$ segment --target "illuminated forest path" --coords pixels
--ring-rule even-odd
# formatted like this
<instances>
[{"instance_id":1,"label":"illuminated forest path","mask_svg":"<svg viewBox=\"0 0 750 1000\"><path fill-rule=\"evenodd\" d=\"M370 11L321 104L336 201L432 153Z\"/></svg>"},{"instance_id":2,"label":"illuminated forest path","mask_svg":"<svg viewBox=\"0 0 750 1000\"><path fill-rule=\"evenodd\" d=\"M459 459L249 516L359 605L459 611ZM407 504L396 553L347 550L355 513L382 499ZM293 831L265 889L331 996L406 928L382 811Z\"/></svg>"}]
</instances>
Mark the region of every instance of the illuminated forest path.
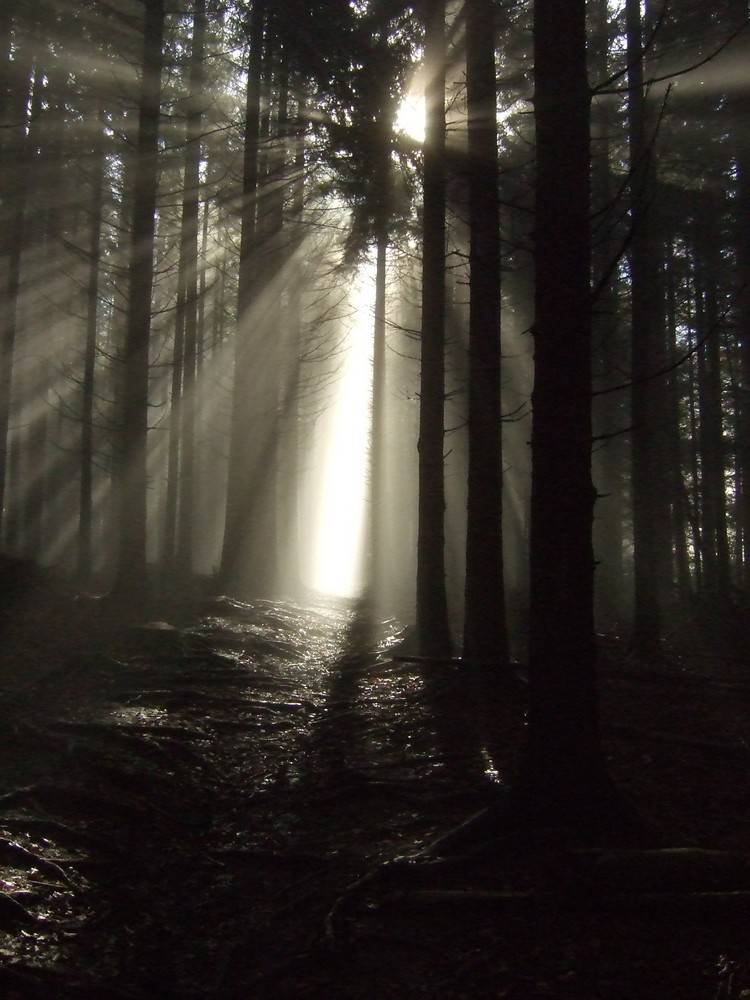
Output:
<instances>
[{"instance_id":1,"label":"illuminated forest path","mask_svg":"<svg viewBox=\"0 0 750 1000\"><path fill-rule=\"evenodd\" d=\"M13 615L5 620L0 659L13 650L17 675L3 674L0 705L0 996L20 1000L85 1000L345 998L589 998L734 998L749 978L745 920L697 922L581 913L536 907L533 912L498 912L482 902L452 904L450 892L428 906L354 906L335 949L325 941L326 920L354 882L396 856L412 853L483 806L512 769L523 728L523 688L473 694L457 666L404 662L396 654L404 634L394 622L366 623L355 606L330 601L305 609L292 605L247 604L221 599L162 609L168 623L93 625L103 614L96 604L40 607L16 636ZM742 665L685 659L676 674L648 673L614 653L603 687L608 745L619 781L686 842L744 849L743 815L750 730ZM494 888L537 889L539 872L497 871L492 847L481 860ZM62 643L55 656L41 655L45 631ZM542 858L549 867L561 851L559 842Z\"/></svg>"},{"instance_id":2,"label":"illuminated forest path","mask_svg":"<svg viewBox=\"0 0 750 1000\"><path fill-rule=\"evenodd\" d=\"M307 611L290 605L247 604L221 599L209 602L184 629L163 622L121 629L91 650L68 657L64 667L18 687L5 704L4 745L0 763L0 861L4 877L0 911L0 984L13 996L135 997L274 996L291 959L321 935L327 910L348 883L374 862L423 844L447 814L456 820L481 805L488 785L455 731L436 731L435 720L448 714L432 712L418 666L395 662L388 654L402 636L393 622L366 628L354 608L332 602ZM452 687L448 668L431 699Z\"/></svg>"}]
</instances>

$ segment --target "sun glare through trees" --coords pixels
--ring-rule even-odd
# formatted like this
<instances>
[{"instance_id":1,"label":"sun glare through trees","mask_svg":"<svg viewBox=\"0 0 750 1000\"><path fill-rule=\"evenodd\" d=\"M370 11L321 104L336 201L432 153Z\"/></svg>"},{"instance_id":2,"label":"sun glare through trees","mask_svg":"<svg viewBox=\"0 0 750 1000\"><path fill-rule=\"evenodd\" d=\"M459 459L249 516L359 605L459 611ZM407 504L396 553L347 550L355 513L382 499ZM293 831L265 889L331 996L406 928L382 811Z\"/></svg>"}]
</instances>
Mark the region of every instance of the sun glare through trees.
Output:
<instances>
[{"instance_id":1,"label":"sun glare through trees","mask_svg":"<svg viewBox=\"0 0 750 1000\"><path fill-rule=\"evenodd\" d=\"M0 0L0 539L4 555L58 568L92 590L168 588L177 580L216 581L226 594L305 597L310 589L351 596L374 582L414 615L420 531L432 516L433 532L421 549L446 553L427 577L446 578L453 636L464 630L466 579L486 581L467 552L483 497L502 547L504 580L522 633L529 584L530 420L535 319L536 153L531 5L474 4L383 5L370 1L312 6L301 25L299 4L143 1L129 6L84 0L75 27L52 0L42 3L39 28L27 3ZM594 526L597 620L601 627L632 628L635 567L650 569L648 608L696 597L729 606L750 578L750 466L748 462L748 297L747 6L727 0L718 18L688 0L664 6L594 0L586 6L591 266L595 294L592 341ZM502 451L502 475L487 487L481 442L489 424ZM439 499L419 479L425 433ZM374 269L378 259L388 307L376 318ZM428 5L437 54L426 59ZM435 284L423 281L427 259Z\"/></svg>"},{"instance_id":2,"label":"sun glare through trees","mask_svg":"<svg viewBox=\"0 0 750 1000\"><path fill-rule=\"evenodd\" d=\"M419 96L410 91L404 98L398 110L396 117L396 128L417 141L423 143L425 136L425 101L423 96Z\"/></svg>"},{"instance_id":3,"label":"sun glare through trees","mask_svg":"<svg viewBox=\"0 0 750 1000\"><path fill-rule=\"evenodd\" d=\"M313 516L308 525L309 537L314 541L308 567L303 569L303 577L313 589L325 594L351 598L360 595L363 585L364 532L367 492L372 379L372 338L375 289L373 264L368 262L360 267L350 294L351 323L346 331L339 375L333 386L331 403L320 419L320 428L312 458L311 511Z\"/></svg>"}]
</instances>

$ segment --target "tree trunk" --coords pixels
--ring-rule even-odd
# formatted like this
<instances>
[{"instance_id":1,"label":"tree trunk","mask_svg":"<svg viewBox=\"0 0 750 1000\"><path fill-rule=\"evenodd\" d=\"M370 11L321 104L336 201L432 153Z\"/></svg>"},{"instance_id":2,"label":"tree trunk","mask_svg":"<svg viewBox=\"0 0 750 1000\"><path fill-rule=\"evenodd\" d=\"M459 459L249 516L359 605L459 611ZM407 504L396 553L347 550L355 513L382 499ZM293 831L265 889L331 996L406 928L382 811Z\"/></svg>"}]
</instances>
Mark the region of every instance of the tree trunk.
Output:
<instances>
[{"instance_id":1,"label":"tree trunk","mask_svg":"<svg viewBox=\"0 0 750 1000\"><path fill-rule=\"evenodd\" d=\"M592 236L592 282L597 294L592 304L593 378L598 395L593 412L595 441L593 468L599 494L594 525L594 548L597 561L595 599L597 628L605 630L619 629L626 614L626 603L623 584L624 564L624 518L629 504L626 499L627 440L623 433L629 422L626 393L611 390L621 384L625 362L620 301L622 280L615 266L622 236L617 223L621 208L616 197L617 183L613 175L611 149L616 126L616 111L607 98L596 100L592 109L592 217L595 221ZM610 21L608 0L597 0L591 6L591 46L590 61L593 85L598 86L613 72L609 55L613 31Z\"/></svg>"},{"instance_id":2,"label":"tree trunk","mask_svg":"<svg viewBox=\"0 0 750 1000\"><path fill-rule=\"evenodd\" d=\"M193 542L196 480L195 473L195 443L198 329L198 262L202 109L204 82L205 41L207 24L205 0L195 0L189 82L189 89L183 185L184 189L181 230L181 261L185 275L185 315L182 406L180 436L180 497L177 542L177 564L181 576L191 574L193 567Z\"/></svg>"},{"instance_id":3,"label":"tree trunk","mask_svg":"<svg viewBox=\"0 0 750 1000\"><path fill-rule=\"evenodd\" d=\"M265 13L263 3L254 3L252 10L249 32L249 59L246 94L240 252L237 303L237 325L235 337L235 358L225 523L220 575L224 587L235 588L240 580L247 551L247 510L253 499L255 469L248 453L248 436L253 433L252 408L253 348L256 342L250 335L250 312L255 291L257 220L257 200L259 181L259 141L260 137L262 57Z\"/></svg>"},{"instance_id":4,"label":"tree trunk","mask_svg":"<svg viewBox=\"0 0 750 1000\"><path fill-rule=\"evenodd\" d=\"M0 181L3 207L0 236L0 253L4 263L0 305L0 533L8 543L13 541L9 523L18 515L20 499L11 481L12 464L10 460L11 444L9 439L14 360L18 327L18 304L29 181L28 163L30 138L26 135L30 96L33 90L33 63L29 46L21 45L18 52L18 73L15 87L10 88L6 106L8 116L15 127L0 134L3 171Z\"/></svg>"},{"instance_id":5,"label":"tree trunk","mask_svg":"<svg viewBox=\"0 0 750 1000\"><path fill-rule=\"evenodd\" d=\"M701 525L705 596L716 609L724 608L731 600L730 564L727 523L722 385L718 296L720 235L717 224L719 206L706 195L706 201L700 205L696 219L695 270L698 331L702 341L698 351L698 386Z\"/></svg>"},{"instance_id":6,"label":"tree trunk","mask_svg":"<svg viewBox=\"0 0 750 1000\"><path fill-rule=\"evenodd\" d=\"M93 494L94 459L95 377L99 323L99 294L104 197L105 156L103 128L97 119L96 141L93 150L94 169L92 184L88 254L88 272L86 292L86 333L82 384L80 458L79 520L78 531L77 576L82 587L89 584L92 572Z\"/></svg>"},{"instance_id":7,"label":"tree trunk","mask_svg":"<svg viewBox=\"0 0 750 1000\"><path fill-rule=\"evenodd\" d=\"M750 137L746 136L738 164L739 186L736 222L737 257L739 265L737 307L737 318L739 330L740 405L738 419L737 461L739 472L740 487L738 491L737 508L738 533L740 538L738 577L744 587L750 592Z\"/></svg>"},{"instance_id":8,"label":"tree trunk","mask_svg":"<svg viewBox=\"0 0 750 1000\"><path fill-rule=\"evenodd\" d=\"M147 460L150 341L158 168L158 148L165 0L144 0L142 76L134 185L125 340L123 353L122 444L118 473L119 519L119 547L115 588L121 593L143 595L147 588Z\"/></svg>"},{"instance_id":9,"label":"tree trunk","mask_svg":"<svg viewBox=\"0 0 750 1000\"><path fill-rule=\"evenodd\" d=\"M667 423L666 430L668 445L665 457L671 502L671 533L674 550L674 573L678 602L684 605L692 595L692 585L688 544L689 505L683 472L684 448L680 424L680 373L676 367L668 374L665 411ZM675 365L679 357L677 338L677 284L673 242L670 240L667 247L667 257L665 263L667 320L666 325L668 336L667 348L669 364Z\"/></svg>"},{"instance_id":10,"label":"tree trunk","mask_svg":"<svg viewBox=\"0 0 750 1000\"><path fill-rule=\"evenodd\" d=\"M655 153L647 125L647 106L643 75L643 50L640 0L626 0L628 57L631 230L630 250L631 292L632 354L631 366L633 387L631 396L633 541L634 549L634 608L632 638L634 650L645 656L657 655L660 647L662 594L660 585L664 572L664 541L669 538L662 461L663 412L660 403L663 386L653 377L664 362L661 322L663 311L660 286L661 263L654 218Z\"/></svg>"},{"instance_id":11,"label":"tree trunk","mask_svg":"<svg viewBox=\"0 0 750 1000\"><path fill-rule=\"evenodd\" d=\"M591 476L591 354L589 90L586 69L586 5L584 1L537 0L534 11L535 120L536 124L535 311L535 374L532 402L533 413L530 548L530 626L529 649L530 689L527 740L514 798L526 820L545 824L570 823L588 828L608 820L614 798L600 745L596 684L596 653L593 610L594 560L592 546L592 527L595 493Z\"/></svg>"},{"instance_id":12,"label":"tree trunk","mask_svg":"<svg viewBox=\"0 0 750 1000\"><path fill-rule=\"evenodd\" d=\"M386 291L388 232L386 224L382 224L377 234L375 292L373 332L373 363L370 453L370 497L369 548L370 557L369 580L369 594L374 608L382 608L387 613L384 603L387 593L387 575L386 567L388 558L387 527L386 440Z\"/></svg>"},{"instance_id":13,"label":"tree trunk","mask_svg":"<svg viewBox=\"0 0 750 1000\"><path fill-rule=\"evenodd\" d=\"M423 256L420 406L418 453L419 480L416 613L418 641L422 655L443 657L451 654L451 639L448 618L445 570L444 404L445 386L444 356L445 334L445 212L446 200L445 153L445 0L427 0L425 29L426 121L424 152Z\"/></svg>"},{"instance_id":14,"label":"tree trunk","mask_svg":"<svg viewBox=\"0 0 750 1000\"><path fill-rule=\"evenodd\" d=\"M509 659L506 625L502 523L502 436L500 386L500 255L494 9L492 0L465 0L470 218L470 307L469 336L468 473L466 560L463 657L473 665L491 665L505 673Z\"/></svg>"}]
</instances>

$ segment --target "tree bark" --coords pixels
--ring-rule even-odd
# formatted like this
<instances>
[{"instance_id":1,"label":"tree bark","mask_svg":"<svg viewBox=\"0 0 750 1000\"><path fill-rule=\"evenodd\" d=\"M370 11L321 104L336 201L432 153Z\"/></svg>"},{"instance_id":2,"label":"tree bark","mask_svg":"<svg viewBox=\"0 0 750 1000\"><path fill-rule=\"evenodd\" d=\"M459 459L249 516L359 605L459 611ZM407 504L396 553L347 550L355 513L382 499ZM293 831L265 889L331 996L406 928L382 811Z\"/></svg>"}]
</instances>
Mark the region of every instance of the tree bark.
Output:
<instances>
[{"instance_id":1,"label":"tree bark","mask_svg":"<svg viewBox=\"0 0 750 1000\"><path fill-rule=\"evenodd\" d=\"M489 665L507 672L509 657L506 625L502 519L502 460L500 310L500 237L499 224L494 5L491 0L466 0L464 7L466 30L467 96L470 216L470 286L467 525L463 657L473 665Z\"/></svg>"},{"instance_id":2,"label":"tree bark","mask_svg":"<svg viewBox=\"0 0 750 1000\"><path fill-rule=\"evenodd\" d=\"M720 233L716 224L721 207L709 195L700 200L695 223L695 273L698 328L702 341L697 355L698 382L701 531L704 575L704 595L715 609L722 609L731 603L730 559L727 526L726 484L725 479L726 450L724 442L720 328L717 285L720 280Z\"/></svg>"},{"instance_id":3,"label":"tree bark","mask_svg":"<svg viewBox=\"0 0 750 1000\"><path fill-rule=\"evenodd\" d=\"M250 335L250 312L255 292L255 281L257 226L257 198L259 183L259 148L261 117L262 54L265 14L264 3L253 3L249 30L249 61L246 92L240 251L237 302L237 325L235 337L235 358L225 525L220 573L223 586L231 588L237 586L243 569L243 556L247 550L247 513L254 491L253 474L257 473L247 453L247 436L252 433L252 409L253 339Z\"/></svg>"},{"instance_id":4,"label":"tree bark","mask_svg":"<svg viewBox=\"0 0 750 1000\"><path fill-rule=\"evenodd\" d=\"M451 639L448 618L445 567L444 405L445 387L444 355L445 339L445 211L446 201L445 154L445 0L427 0L425 29L426 129L424 148L423 258L420 405L418 452L419 481L416 604L417 635L421 654L443 658L451 653Z\"/></svg>"},{"instance_id":5,"label":"tree bark","mask_svg":"<svg viewBox=\"0 0 750 1000\"><path fill-rule=\"evenodd\" d=\"M99 295L104 196L105 158L103 126L97 121L96 139L93 151L94 169L92 180L86 297L86 332L81 399L80 471L77 576L81 585L88 586L91 577L93 558L93 507L95 379L99 325Z\"/></svg>"},{"instance_id":6,"label":"tree bark","mask_svg":"<svg viewBox=\"0 0 750 1000\"><path fill-rule=\"evenodd\" d=\"M205 0L195 0L189 79L189 88L183 184L184 188L181 229L181 261L185 275L185 311L182 404L180 435L180 496L177 541L177 563L180 574L191 575L193 567L193 539L196 501L195 448L198 328L198 263L201 141L205 46L207 24Z\"/></svg>"},{"instance_id":7,"label":"tree bark","mask_svg":"<svg viewBox=\"0 0 750 1000\"><path fill-rule=\"evenodd\" d=\"M150 341L158 170L158 150L165 0L144 0L142 72L128 275L129 279L125 339L123 355L122 444L118 474L119 512L119 547L115 588L120 593L143 595L147 589L147 461Z\"/></svg>"},{"instance_id":8,"label":"tree bark","mask_svg":"<svg viewBox=\"0 0 750 1000\"><path fill-rule=\"evenodd\" d=\"M369 589L371 602L375 608L384 608L388 575L386 569L388 557L386 504L388 493L386 485L386 363L386 289L388 234L386 225L382 223L377 234L374 317L373 326L373 359L370 452L370 504L369 541L370 563Z\"/></svg>"},{"instance_id":9,"label":"tree bark","mask_svg":"<svg viewBox=\"0 0 750 1000\"><path fill-rule=\"evenodd\" d=\"M665 542L669 537L669 523L662 472L664 417L660 396L664 389L654 376L663 365L665 356L662 322L663 308L660 281L662 263L654 221L655 202L654 193L656 170L653 127L649 130L643 67L644 52L640 0L627 0L626 13L629 96L628 100L631 216L630 248L632 351L631 369L633 386L631 394L632 450L631 465L634 559L634 601L632 641L635 650L646 657L659 653L662 625L662 582L665 571Z\"/></svg>"},{"instance_id":10,"label":"tree bark","mask_svg":"<svg viewBox=\"0 0 750 1000\"><path fill-rule=\"evenodd\" d=\"M593 612L594 560L592 546L592 526L595 495L591 474L591 352L589 91L586 68L586 5L584 1L536 0L534 12L536 167L534 363L530 553L530 625L529 648L530 692L527 741L513 797L527 821L590 827L605 822L614 803L600 742L596 682L596 651Z\"/></svg>"}]
</instances>

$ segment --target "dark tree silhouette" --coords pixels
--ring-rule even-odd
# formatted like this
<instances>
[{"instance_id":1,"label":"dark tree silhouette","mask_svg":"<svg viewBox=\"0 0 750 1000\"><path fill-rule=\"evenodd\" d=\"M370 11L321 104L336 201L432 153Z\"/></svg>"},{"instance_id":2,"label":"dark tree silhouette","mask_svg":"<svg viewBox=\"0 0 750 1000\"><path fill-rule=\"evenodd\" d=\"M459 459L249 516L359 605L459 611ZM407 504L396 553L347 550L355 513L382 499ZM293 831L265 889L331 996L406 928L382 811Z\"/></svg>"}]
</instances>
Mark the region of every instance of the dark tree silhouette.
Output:
<instances>
[{"instance_id":1,"label":"dark tree silhouette","mask_svg":"<svg viewBox=\"0 0 750 1000\"><path fill-rule=\"evenodd\" d=\"M500 251L494 11L492 0L469 0L465 3L470 221L470 268L468 478L465 604L463 657L471 663L508 669L508 643L506 626L502 524L502 429L500 409Z\"/></svg>"},{"instance_id":2,"label":"dark tree silhouette","mask_svg":"<svg viewBox=\"0 0 750 1000\"><path fill-rule=\"evenodd\" d=\"M129 281L125 341L123 355L123 384L120 462L118 476L119 498L119 545L116 588L121 593L142 593L147 586L147 443L149 419L149 359L152 301L156 205L158 182L158 152L165 7L164 0L144 0L142 77L133 197L130 253L128 271Z\"/></svg>"},{"instance_id":3,"label":"dark tree silhouette","mask_svg":"<svg viewBox=\"0 0 750 1000\"><path fill-rule=\"evenodd\" d=\"M446 197L445 157L445 0L429 0L425 5L426 129L424 151L423 255L419 453L419 497L417 561L416 624L420 653L443 658L451 653L451 639L448 618L444 555L445 545L444 420L445 370L445 219Z\"/></svg>"},{"instance_id":4,"label":"dark tree silhouette","mask_svg":"<svg viewBox=\"0 0 750 1000\"><path fill-rule=\"evenodd\" d=\"M529 706L527 738L520 773L512 794L517 808L530 822L591 826L604 819L615 801L600 742L596 683L597 663L593 609L594 564L592 530L595 495L591 472L591 370L590 91L587 77L586 3L578 0L561 5L553 0L537 0L534 12L534 112L536 128L536 155L534 255L535 276L534 363L530 564Z\"/></svg>"}]
</instances>

